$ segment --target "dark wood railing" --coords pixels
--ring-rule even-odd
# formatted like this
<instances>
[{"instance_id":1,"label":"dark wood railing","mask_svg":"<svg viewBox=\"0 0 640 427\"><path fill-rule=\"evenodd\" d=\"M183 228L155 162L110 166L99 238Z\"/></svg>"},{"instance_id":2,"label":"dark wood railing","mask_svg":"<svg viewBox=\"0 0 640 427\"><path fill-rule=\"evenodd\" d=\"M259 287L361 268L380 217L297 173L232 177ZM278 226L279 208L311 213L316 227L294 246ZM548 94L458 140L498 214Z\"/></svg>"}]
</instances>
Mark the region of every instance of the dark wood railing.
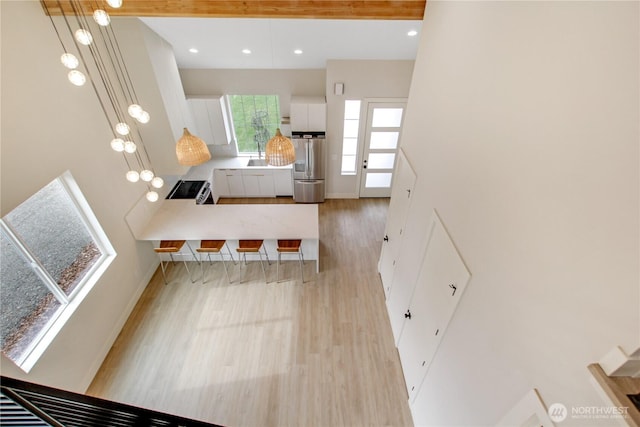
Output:
<instances>
[{"instance_id":1,"label":"dark wood railing","mask_svg":"<svg viewBox=\"0 0 640 427\"><path fill-rule=\"evenodd\" d=\"M57 389L2 376L0 380L0 426L18 426L22 427L43 426L64 427L68 426L97 427L152 427L159 426L182 427L221 427L217 425L168 414L80 394Z\"/></svg>"}]
</instances>

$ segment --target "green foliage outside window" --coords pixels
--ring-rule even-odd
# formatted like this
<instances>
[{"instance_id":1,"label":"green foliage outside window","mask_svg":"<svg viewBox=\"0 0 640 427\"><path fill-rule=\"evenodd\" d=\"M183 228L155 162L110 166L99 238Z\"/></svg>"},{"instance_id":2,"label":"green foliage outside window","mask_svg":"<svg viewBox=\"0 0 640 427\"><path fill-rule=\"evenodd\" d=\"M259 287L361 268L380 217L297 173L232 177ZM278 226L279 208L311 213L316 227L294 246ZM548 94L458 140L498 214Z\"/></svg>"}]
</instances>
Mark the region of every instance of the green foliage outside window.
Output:
<instances>
[{"instance_id":1,"label":"green foliage outside window","mask_svg":"<svg viewBox=\"0 0 640 427\"><path fill-rule=\"evenodd\" d=\"M280 115L278 97L275 95L229 95L229 99L238 148L239 153L255 153L259 152L264 153L264 149L267 141L273 136L280 123Z\"/></svg>"}]
</instances>

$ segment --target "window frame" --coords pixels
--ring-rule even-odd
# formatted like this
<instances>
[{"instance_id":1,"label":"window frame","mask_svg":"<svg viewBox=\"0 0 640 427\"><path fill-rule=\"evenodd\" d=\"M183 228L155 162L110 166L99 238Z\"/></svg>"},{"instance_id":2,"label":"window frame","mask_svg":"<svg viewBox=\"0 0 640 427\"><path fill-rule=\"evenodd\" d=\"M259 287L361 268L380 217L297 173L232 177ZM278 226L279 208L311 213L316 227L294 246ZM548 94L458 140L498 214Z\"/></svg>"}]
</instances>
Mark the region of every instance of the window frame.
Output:
<instances>
[{"instance_id":1,"label":"window frame","mask_svg":"<svg viewBox=\"0 0 640 427\"><path fill-rule=\"evenodd\" d=\"M39 330L20 357L16 360L4 355L26 373L30 371L70 318L101 277L117 255L107 236L69 170L51 181L47 185L55 181L59 182L72 203L76 213L92 238L94 243L102 253L93 265L88 269L68 296L64 292L30 249L14 231L4 217L0 218L0 227L10 243L29 265L45 286L62 306L52 318L47 321L46 325Z\"/></svg>"},{"instance_id":2,"label":"window frame","mask_svg":"<svg viewBox=\"0 0 640 427\"><path fill-rule=\"evenodd\" d=\"M357 163L358 165L358 156L360 145L361 135L362 107L363 100L359 99L346 99L344 102L342 142L341 155L341 161L340 172L341 176L356 176L358 172ZM347 118L347 103L350 102L358 103L358 118ZM357 130L356 136L345 137L345 131L349 123L354 124ZM345 150L348 146L347 139L355 142L355 152L352 154L345 154ZM353 159L353 170L345 170L346 159Z\"/></svg>"},{"instance_id":3,"label":"window frame","mask_svg":"<svg viewBox=\"0 0 640 427\"><path fill-rule=\"evenodd\" d=\"M279 128L282 120L281 113L280 97L276 94L240 94L237 93L233 94L229 94L225 95L226 106L229 116L229 122L235 145L236 153L239 156L251 156L258 155L258 146L255 151L240 151L240 141L238 137L235 120L233 112L232 98L233 96L256 97L274 97L277 104L276 128ZM265 142L265 146L261 152L263 157L268 138ZM269 137L269 139L276 134L275 133Z\"/></svg>"}]
</instances>

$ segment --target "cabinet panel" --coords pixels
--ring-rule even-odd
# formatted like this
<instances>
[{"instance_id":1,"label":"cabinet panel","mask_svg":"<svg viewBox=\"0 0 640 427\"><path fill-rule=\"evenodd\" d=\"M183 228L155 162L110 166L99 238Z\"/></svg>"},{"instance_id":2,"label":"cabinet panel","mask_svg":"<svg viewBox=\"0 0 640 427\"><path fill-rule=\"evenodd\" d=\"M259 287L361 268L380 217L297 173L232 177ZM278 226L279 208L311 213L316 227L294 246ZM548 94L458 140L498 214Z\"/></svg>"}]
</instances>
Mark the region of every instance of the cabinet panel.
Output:
<instances>
[{"instance_id":1,"label":"cabinet panel","mask_svg":"<svg viewBox=\"0 0 640 427\"><path fill-rule=\"evenodd\" d=\"M319 131L323 132L326 131L326 101L324 97L292 97L290 107L290 122L292 131Z\"/></svg>"},{"instance_id":2,"label":"cabinet panel","mask_svg":"<svg viewBox=\"0 0 640 427\"><path fill-rule=\"evenodd\" d=\"M322 103L323 104L308 104L308 131L326 131L326 104Z\"/></svg>"},{"instance_id":3,"label":"cabinet panel","mask_svg":"<svg viewBox=\"0 0 640 427\"><path fill-rule=\"evenodd\" d=\"M289 169L285 170L275 170L274 174L275 196L293 196L293 190L292 171Z\"/></svg>"},{"instance_id":4,"label":"cabinet panel","mask_svg":"<svg viewBox=\"0 0 640 427\"><path fill-rule=\"evenodd\" d=\"M213 192L215 196L220 197L224 197L229 196L229 186L227 180L227 175L226 170L220 169L216 169L213 174L214 178L213 187Z\"/></svg>"},{"instance_id":5,"label":"cabinet panel","mask_svg":"<svg viewBox=\"0 0 640 427\"><path fill-rule=\"evenodd\" d=\"M405 322L398 344L398 350L408 391L410 404L415 398L432 361L471 276L442 224L434 211L432 218L429 241L407 314L409 315Z\"/></svg>"},{"instance_id":6,"label":"cabinet panel","mask_svg":"<svg viewBox=\"0 0 640 427\"><path fill-rule=\"evenodd\" d=\"M191 98L187 100L197 129L194 133L210 145L225 145L231 142L231 135L227 111L223 95L209 98Z\"/></svg>"},{"instance_id":7,"label":"cabinet panel","mask_svg":"<svg viewBox=\"0 0 640 427\"><path fill-rule=\"evenodd\" d=\"M244 184L245 196L248 197L256 197L260 196L260 188L257 174L243 174L242 179Z\"/></svg>"},{"instance_id":8,"label":"cabinet panel","mask_svg":"<svg viewBox=\"0 0 640 427\"><path fill-rule=\"evenodd\" d=\"M242 172L241 170L231 169L226 169L226 176L229 189L229 196L234 197L245 197L245 188L244 188Z\"/></svg>"},{"instance_id":9,"label":"cabinet panel","mask_svg":"<svg viewBox=\"0 0 640 427\"><path fill-rule=\"evenodd\" d=\"M276 193L275 192L274 178L272 173L269 170L268 172L258 176L259 190L259 195L262 197L275 197Z\"/></svg>"}]
</instances>

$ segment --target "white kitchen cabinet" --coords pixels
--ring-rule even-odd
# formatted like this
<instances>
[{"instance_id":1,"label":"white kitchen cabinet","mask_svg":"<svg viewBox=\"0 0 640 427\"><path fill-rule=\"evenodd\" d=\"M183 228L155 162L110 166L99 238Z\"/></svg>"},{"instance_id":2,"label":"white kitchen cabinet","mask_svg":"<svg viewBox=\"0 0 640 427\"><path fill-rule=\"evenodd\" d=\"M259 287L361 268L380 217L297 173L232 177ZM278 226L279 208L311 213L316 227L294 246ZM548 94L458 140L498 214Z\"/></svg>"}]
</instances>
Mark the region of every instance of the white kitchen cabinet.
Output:
<instances>
[{"instance_id":1,"label":"white kitchen cabinet","mask_svg":"<svg viewBox=\"0 0 640 427\"><path fill-rule=\"evenodd\" d=\"M305 131L326 132L326 101L324 97L292 97L290 105L290 118L291 130L295 132Z\"/></svg>"},{"instance_id":2,"label":"white kitchen cabinet","mask_svg":"<svg viewBox=\"0 0 640 427\"><path fill-rule=\"evenodd\" d=\"M245 197L245 190L243 181L242 170L240 169L226 169L226 177L229 190L229 197Z\"/></svg>"},{"instance_id":3,"label":"white kitchen cabinet","mask_svg":"<svg viewBox=\"0 0 640 427\"><path fill-rule=\"evenodd\" d=\"M190 109L197 129L192 130L192 133L204 140L207 145L225 145L230 143L232 139L231 129L225 100L223 96L214 96L216 97L198 98L189 98L187 101Z\"/></svg>"},{"instance_id":4,"label":"white kitchen cabinet","mask_svg":"<svg viewBox=\"0 0 640 427\"><path fill-rule=\"evenodd\" d=\"M280 170L273 170L273 178L275 189L275 196L293 196L293 192L292 169L282 169Z\"/></svg>"},{"instance_id":5,"label":"white kitchen cabinet","mask_svg":"<svg viewBox=\"0 0 640 427\"><path fill-rule=\"evenodd\" d=\"M245 195L247 197L275 197L275 189L272 171L267 169L256 169L246 170L243 170L243 179Z\"/></svg>"},{"instance_id":6,"label":"white kitchen cabinet","mask_svg":"<svg viewBox=\"0 0 640 427\"><path fill-rule=\"evenodd\" d=\"M227 180L227 174L226 170L222 169L215 169L213 172L213 187L212 192L214 196L214 200L220 197L226 197L230 195L229 190L229 186Z\"/></svg>"}]
</instances>

